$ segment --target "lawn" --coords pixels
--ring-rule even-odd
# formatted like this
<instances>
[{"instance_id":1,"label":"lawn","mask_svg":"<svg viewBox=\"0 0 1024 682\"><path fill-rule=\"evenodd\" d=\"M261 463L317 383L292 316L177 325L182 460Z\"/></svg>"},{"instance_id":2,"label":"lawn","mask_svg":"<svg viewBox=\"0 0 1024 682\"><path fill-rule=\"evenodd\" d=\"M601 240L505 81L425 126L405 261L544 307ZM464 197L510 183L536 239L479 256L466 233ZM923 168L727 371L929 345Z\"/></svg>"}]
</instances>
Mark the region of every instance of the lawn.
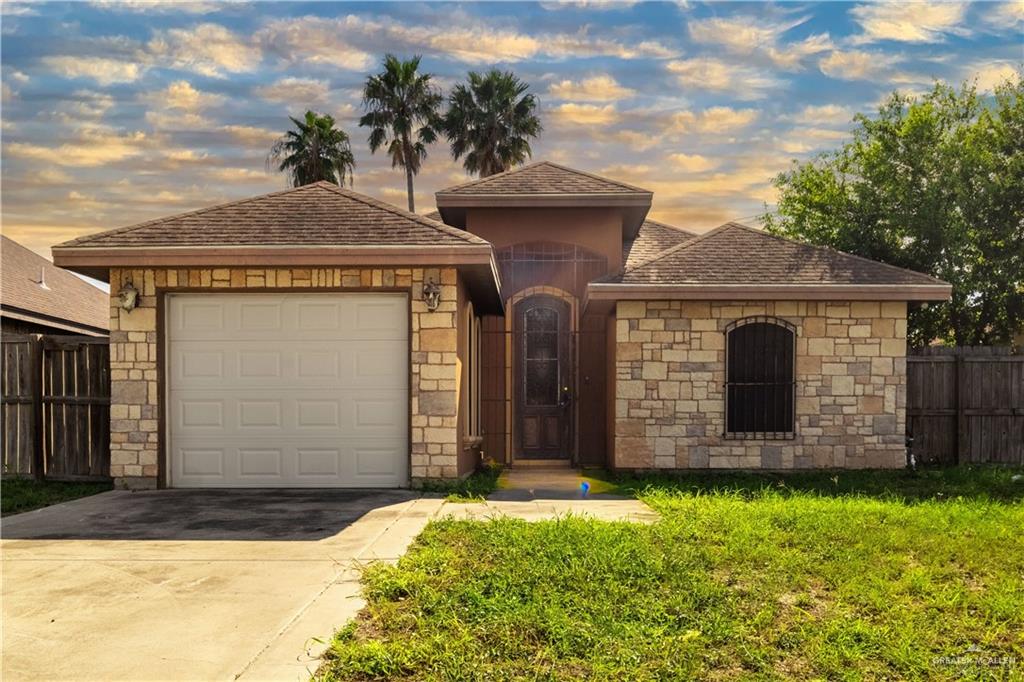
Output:
<instances>
[{"instance_id":1,"label":"lawn","mask_svg":"<svg viewBox=\"0 0 1024 682\"><path fill-rule=\"evenodd\" d=\"M619 481L661 513L661 521L649 526L568 518L538 524L506 519L483 522L444 520L431 523L397 566L371 565L364 577L368 605L358 620L340 629L317 676L324 679L528 680L615 679L1022 679L1024 673L1024 478L1019 470L984 468L905 472L667 477Z\"/></svg>"},{"instance_id":2,"label":"lawn","mask_svg":"<svg viewBox=\"0 0 1024 682\"><path fill-rule=\"evenodd\" d=\"M28 511L110 490L113 484L107 482L84 482L38 481L27 479L4 479L0 484L0 512L4 516Z\"/></svg>"}]
</instances>

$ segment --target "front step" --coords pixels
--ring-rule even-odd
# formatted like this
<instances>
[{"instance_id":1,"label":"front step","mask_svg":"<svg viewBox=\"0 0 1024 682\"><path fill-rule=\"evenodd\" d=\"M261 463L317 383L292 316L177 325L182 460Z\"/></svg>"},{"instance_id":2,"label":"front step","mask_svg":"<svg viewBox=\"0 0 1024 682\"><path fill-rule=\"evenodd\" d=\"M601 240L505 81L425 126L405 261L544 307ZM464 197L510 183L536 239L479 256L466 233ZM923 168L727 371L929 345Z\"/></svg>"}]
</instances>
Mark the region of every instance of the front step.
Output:
<instances>
[{"instance_id":1,"label":"front step","mask_svg":"<svg viewBox=\"0 0 1024 682\"><path fill-rule=\"evenodd\" d=\"M527 469L544 468L571 469L572 465L569 459L517 459L507 468L512 469Z\"/></svg>"}]
</instances>

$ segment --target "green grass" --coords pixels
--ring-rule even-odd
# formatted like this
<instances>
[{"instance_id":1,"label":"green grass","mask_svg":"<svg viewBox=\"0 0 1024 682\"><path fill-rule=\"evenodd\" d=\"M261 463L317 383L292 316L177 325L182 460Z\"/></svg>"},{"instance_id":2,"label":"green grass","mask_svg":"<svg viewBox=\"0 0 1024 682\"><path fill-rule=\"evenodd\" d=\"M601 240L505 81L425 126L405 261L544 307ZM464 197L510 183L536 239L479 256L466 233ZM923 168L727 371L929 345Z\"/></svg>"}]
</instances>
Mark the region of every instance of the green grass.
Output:
<instances>
[{"instance_id":1,"label":"green grass","mask_svg":"<svg viewBox=\"0 0 1024 682\"><path fill-rule=\"evenodd\" d=\"M475 502L483 500L498 487L498 482L501 472L501 467L496 465L488 465L459 481L429 480L422 485L423 492L444 494L446 501L460 503Z\"/></svg>"},{"instance_id":2,"label":"green grass","mask_svg":"<svg viewBox=\"0 0 1024 682\"><path fill-rule=\"evenodd\" d=\"M649 526L566 518L537 524L508 519L483 522L444 520L431 523L397 566L372 565L364 576L368 608L338 633L317 676L326 679L492 680L839 679L1023 679L1024 671L1024 480L1011 480L1020 470L980 468L906 472L853 472L775 476L741 475L642 478L619 480L620 490L632 490L662 514L659 522ZM941 658L1016 657L1013 666L949 665Z\"/></svg>"},{"instance_id":3,"label":"green grass","mask_svg":"<svg viewBox=\"0 0 1024 682\"><path fill-rule=\"evenodd\" d=\"M112 484L108 482L84 482L38 481L27 479L4 479L0 484L0 512L4 516L20 513L99 493L112 489Z\"/></svg>"}]
</instances>

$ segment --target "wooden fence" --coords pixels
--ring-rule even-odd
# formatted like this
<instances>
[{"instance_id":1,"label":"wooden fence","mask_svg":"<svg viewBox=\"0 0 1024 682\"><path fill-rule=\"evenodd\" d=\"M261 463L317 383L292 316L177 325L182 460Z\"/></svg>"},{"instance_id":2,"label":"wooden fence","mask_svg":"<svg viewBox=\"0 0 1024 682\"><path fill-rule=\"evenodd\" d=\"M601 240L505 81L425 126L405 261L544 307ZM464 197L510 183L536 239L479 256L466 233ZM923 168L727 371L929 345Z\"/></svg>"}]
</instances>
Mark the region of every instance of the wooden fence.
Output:
<instances>
[{"instance_id":1,"label":"wooden fence","mask_svg":"<svg viewBox=\"0 0 1024 682\"><path fill-rule=\"evenodd\" d=\"M5 335L2 344L2 404L0 410L3 475L66 480L103 479L109 477L110 388L108 339L80 336Z\"/></svg>"},{"instance_id":2,"label":"wooden fence","mask_svg":"<svg viewBox=\"0 0 1024 682\"><path fill-rule=\"evenodd\" d=\"M913 439L913 451L918 462L947 464L992 463L1024 465L1024 354L1012 354L1008 347L935 347L921 350L908 357L907 432Z\"/></svg>"}]
</instances>

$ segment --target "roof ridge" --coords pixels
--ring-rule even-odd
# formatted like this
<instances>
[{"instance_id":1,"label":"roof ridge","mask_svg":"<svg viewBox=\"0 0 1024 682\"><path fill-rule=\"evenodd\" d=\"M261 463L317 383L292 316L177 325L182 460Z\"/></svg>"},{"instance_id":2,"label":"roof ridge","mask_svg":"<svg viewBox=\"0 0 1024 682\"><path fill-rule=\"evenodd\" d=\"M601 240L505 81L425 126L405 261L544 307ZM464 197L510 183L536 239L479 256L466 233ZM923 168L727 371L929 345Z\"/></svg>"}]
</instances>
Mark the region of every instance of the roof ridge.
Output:
<instances>
[{"instance_id":1,"label":"roof ridge","mask_svg":"<svg viewBox=\"0 0 1024 682\"><path fill-rule=\"evenodd\" d=\"M468 232L404 209L384 201L333 184L325 181L321 181L314 184L335 192L352 200L387 211L404 218L414 220L423 225L458 238L470 243L485 245L490 243L485 240Z\"/></svg>"},{"instance_id":2,"label":"roof ridge","mask_svg":"<svg viewBox=\"0 0 1024 682\"><path fill-rule=\"evenodd\" d=\"M130 225L85 235L56 245L51 248L57 248L80 245L89 241L101 235L105 237L127 233L139 229L171 220L198 215L214 210L235 206L262 199L288 193L301 191L324 184L332 184L325 181L320 181L297 187L293 187L213 205L181 213L150 220Z\"/></svg>"},{"instance_id":3,"label":"roof ridge","mask_svg":"<svg viewBox=\"0 0 1024 682\"><path fill-rule=\"evenodd\" d=\"M516 172L520 172L529 168L549 163L545 160L541 160L526 164L487 176L478 178L438 191L437 193L444 193L458 189L475 186L483 182L504 176Z\"/></svg>"},{"instance_id":4,"label":"roof ridge","mask_svg":"<svg viewBox=\"0 0 1024 682\"><path fill-rule=\"evenodd\" d=\"M635 271L680 250L705 240L709 237L723 231L735 224L728 222L715 228L686 241L668 248L638 263L632 267L624 270L622 274Z\"/></svg>"},{"instance_id":5,"label":"roof ridge","mask_svg":"<svg viewBox=\"0 0 1024 682\"><path fill-rule=\"evenodd\" d=\"M549 166L567 172L572 173L617 186L631 191L652 194L651 191L611 178L599 175L586 171L569 167L546 159L537 161L484 177L473 180L438 191L437 194L455 193L470 187L474 187L486 182L541 166Z\"/></svg>"},{"instance_id":6,"label":"roof ridge","mask_svg":"<svg viewBox=\"0 0 1024 682\"><path fill-rule=\"evenodd\" d=\"M659 227L661 227L696 237L700 235L700 234L684 228L682 228L659 221L648 218L645 218L644 223L649 223Z\"/></svg>"},{"instance_id":7,"label":"roof ridge","mask_svg":"<svg viewBox=\"0 0 1024 682\"><path fill-rule=\"evenodd\" d=\"M830 246L813 244L801 241L748 226L743 224L729 221L726 225L730 225L784 242L828 251L846 257L897 271L911 273L915 275L929 277L937 282L944 283L933 275L895 265L836 249Z\"/></svg>"}]
</instances>

